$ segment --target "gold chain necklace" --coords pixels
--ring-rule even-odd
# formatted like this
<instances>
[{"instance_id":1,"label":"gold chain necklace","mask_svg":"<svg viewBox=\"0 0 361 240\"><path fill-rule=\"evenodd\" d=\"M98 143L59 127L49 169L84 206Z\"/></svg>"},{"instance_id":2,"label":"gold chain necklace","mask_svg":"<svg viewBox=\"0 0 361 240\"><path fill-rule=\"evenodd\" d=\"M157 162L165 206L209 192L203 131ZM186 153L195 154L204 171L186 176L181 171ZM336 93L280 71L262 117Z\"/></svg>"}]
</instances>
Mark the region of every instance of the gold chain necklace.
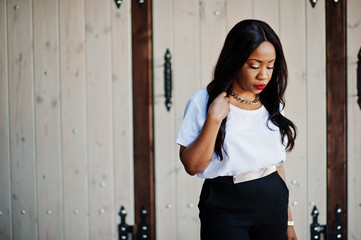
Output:
<instances>
[{"instance_id":1,"label":"gold chain necklace","mask_svg":"<svg viewBox=\"0 0 361 240\"><path fill-rule=\"evenodd\" d=\"M260 98L258 93L257 95L256 93L256 96L254 100L252 101L245 99L237 95L235 92L231 91L230 95L234 98L239 102L245 104L256 104L258 103Z\"/></svg>"}]
</instances>

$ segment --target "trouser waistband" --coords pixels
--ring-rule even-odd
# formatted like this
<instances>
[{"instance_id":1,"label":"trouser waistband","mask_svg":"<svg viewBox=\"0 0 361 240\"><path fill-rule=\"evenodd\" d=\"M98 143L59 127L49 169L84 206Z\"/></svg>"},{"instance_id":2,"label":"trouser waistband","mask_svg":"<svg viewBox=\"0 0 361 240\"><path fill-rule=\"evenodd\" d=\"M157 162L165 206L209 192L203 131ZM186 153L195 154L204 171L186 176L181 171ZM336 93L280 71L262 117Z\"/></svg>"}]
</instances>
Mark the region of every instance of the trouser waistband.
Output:
<instances>
[{"instance_id":1,"label":"trouser waistband","mask_svg":"<svg viewBox=\"0 0 361 240\"><path fill-rule=\"evenodd\" d=\"M277 166L274 165L270 166L270 167L255 171L245 173L234 176L222 176L211 179L207 179L207 181L214 182L231 184L235 184L253 180L267 176L273 173L277 170Z\"/></svg>"}]
</instances>

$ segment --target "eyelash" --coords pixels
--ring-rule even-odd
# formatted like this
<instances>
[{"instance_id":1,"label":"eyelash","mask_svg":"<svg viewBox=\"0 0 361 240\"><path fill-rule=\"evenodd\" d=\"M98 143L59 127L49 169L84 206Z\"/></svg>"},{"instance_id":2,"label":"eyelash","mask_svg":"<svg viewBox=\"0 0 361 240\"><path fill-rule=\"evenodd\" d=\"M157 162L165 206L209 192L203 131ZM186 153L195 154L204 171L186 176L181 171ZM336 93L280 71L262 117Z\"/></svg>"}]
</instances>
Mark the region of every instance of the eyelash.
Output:
<instances>
[{"instance_id":1,"label":"eyelash","mask_svg":"<svg viewBox=\"0 0 361 240\"><path fill-rule=\"evenodd\" d=\"M271 70L275 69L274 65L273 67L267 67L267 69ZM259 69L259 67L249 66L253 69Z\"/></svg>"}]
</instances>

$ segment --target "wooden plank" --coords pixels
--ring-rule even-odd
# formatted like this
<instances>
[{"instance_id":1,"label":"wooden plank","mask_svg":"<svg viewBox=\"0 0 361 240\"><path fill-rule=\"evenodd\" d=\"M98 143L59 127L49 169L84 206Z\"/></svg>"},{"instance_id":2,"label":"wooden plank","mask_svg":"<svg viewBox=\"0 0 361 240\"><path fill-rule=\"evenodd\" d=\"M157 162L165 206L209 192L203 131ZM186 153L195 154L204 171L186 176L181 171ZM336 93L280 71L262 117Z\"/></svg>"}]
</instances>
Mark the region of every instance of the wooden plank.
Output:
<instances>
[{"instance_id":1,"label":"wooden plank","mask_svg":"<svg viewBox=\"0 0 361 240\"><path fill-rule=\"evenodd\" d=\"M61 0L59 4L60 53L60 83L62 104L61 102L62 156L63 188L63 195L64 239L89 239L89 199L87 146L86 91L87 87L86 82L85 45L85 34L84 30L85 22L85 5L84 1Z\"/></svg>"},{"instance_id":2,"label":"wooden plank","mask_svg":"<svg viewBox=\"0 0 361 240\"><path fill-rule=\"evenodd\" d=\"M111 1L101 2L94 0L88 0L85 5L86 25L86 41L87 45L86 50L87 72L87 110L88 132L89 188L90 239L114 239L116 234L114 213L116 212L114 204L114 174L113 169L114 165L113 154L112 89L111 62L111 4L115 4Z\"/></svg>"},{"instance_id":3,"label":"wooden plank","mask_svg":"<svg viewBox=\"0 0 361 240\"><path fill-rule=\"evenodd\" d=\"M298 129L298 133L296 141L295 148L291 153L287 155L287 160L285 165L286 177L290 192L290 206L295 223L296 221L295 229L299 239L305 239L309 230L305 220L310 216L307 210L307 125L307 99L306 58L306 19L305 1L295 1L281 0L279 14L279 34L283 47L286 60L288 65L289 83L286 93L286 105L285 112L288 118L292 120L296 125ZM277 26L273 27L277 30ZM294 47L297 43L297 48Z\"/></svg>"},{"instance_id":4,"label":"wooden plank","mask_svg":"<svg viewBox=\"0 0 361 240\"><path fill-rule=\"evenodd\" d=\"M7 9L8 15L8 49L9 79L10 142L11 169L12 185L13 230L13 239L38 239L36 174L35 147L34 112L33 57L32 44L32 1L23 1L17 0L8 3Z\"/></svg>"},{"instance_id":5,"label":"wooden plank","mask_svg":"<svg viewBox=\"0 0 361 240\"><path fill-rule=\"evenodd\" d=\"M276 33L280 34L280 21L283 22L283 19L278 18L282 13L279 12L281 11L280 6L282 7L285 3L285 1L280 0L253 0L253 17L254 19L258 19L264 21L270 25ZM290 6L297 5L303 4L302 1L293 1L291 4L289 0L288 3ZM293 12L291 9L290 13Z\"/></svg>"},{"instance_id":6,"label":"wooden plank","mask_svg":"<svg viewBox=\"0 0 361 240\"><path fill-rule=\"evenodd\" d=\"M123 205L128 213L126 218L127 224L134 225L134 183L133 174L134 170L133 161L133 123L132 114L133 110L132 105L132 87L131 54L131 1L124 1L119 9L112 3L112 60L113 114L113 128L114 136L113 140L114 148L114 169L115 205L116 209ZM116 210L114 213L118 223L121 222Z\"/></svg>"},{"instance_id":7,"label":"wooden plank","mask_svg":"<svg viewBox=\"0 0 361 240\"><path fill-rule=\"evenodd\" d=\"M319 219L319 223L326 224L326 188L327 184L326 153L327 146L326 131L326 114L326 64L325 16L325 1L318 1L314 9L308 1L306 1L306 37L307 85L307 175L307 196L306 227L307 237L304 239L310 239L310 233L308 227L312 222L312 218L310 214L315 204L320 212Z\"/></svg>"},{"instance_id":8,"label":"wooden plank","mask_svg":"<svg viewBox=\"0 0 361 240\"><path fill-rule=\"evenodd\" d=\"M233 26L240 21L246 19L251 19L253 14L253 1L251 0L227 0L226 3L227 32L230 31Z\"/></svg>"},{"instance_id":9,"label":"wooden plank","mask_svg":"<svg viewBox=\"0 0 361 240\"><path fill-rule=\"evenodd\" d=\"M183 120L184 110L187 102L194 92L201 88L200 73L200 38L199 34L200 28L200 11L198 2L193 0L187 0L183 1L175 1L174 4L174 29L175 29L174 36L174 57L177 61L173 60L174 72L174 88L176 119L176 130L177 132ZM187 68L187 72L183 70ZM180 161L177 162L181 165Z\"/></svg>"},{"instance_id":10,"label":"wooden plank","mask_svg":"<svg viewBox=\"0 0 361 240\"><path fill-rule=\"evenodd\" d=\"M168 48L172 55L171 61L173 70L173 84L175 80L174 64L177 62L177 57L174 53L174 37L175 32L174 17L176 9L174 9L174 1L164 0L154 0L153 3L153 59L153 71L154 75L153 84L154 88L153 92L154 110L154 153L155 175L155 186L156 204L155 208L156 212L156 235L158 240L177 239L178 227L177 221L176 176L176 161L178 161L178 157L176 144L172 140L176 138L174 128L175 108L174 104L175 90L173 86L173 103L169 113L165 106L164 73L164 54Z\"/></svg>"},{"instance_id":11,"label":"wooden plank","mask_svg":"<svg viewBox=\"0 0 361 240\"><path fill-rule=\"evenodd\" d=\"M174 88L175 136L183 120L184 111L187 101L196 91L200 89L202 85L201 81L200 36L200 7L198 1L190 0L184 1L175 1L174 4L174 55L174 82ZM200 225L197 206L200 193L200 188L203 181L195 177L191 177L186 173L182 164L177 156L176 165L176 187L177 211L178 239L199 239L200 233ZM177 155L179 150L177 146L176 153Z\"/></svg>"},{"instance_id":12,"label":"wooden plank","mask_svg":"<svg viewBox=\"0 0 361 240\"><path fill-rule=\"evenodd\" d=\"M360 172L361 166L361 150L360 146L361 138L361 111L359 106L357 103L357 62L359 61L357 57L361 47L361 24L360 26L361 18L360 14L361 10L361 2L357 0L349 0L347 3L347 60L348 58L347 67L347 87L348 91L347 98L348 127L347 136L347 151L348 161L347 172L348 176L347 180L348 184L348 193L347 197L348 205L348 230L347 228L349 239L353 240L357 239L361 239L361 228L358 226L361 218L361 191L360 193L361 178Z\"/></svg>"},{"instance_id":13,"label":"wooden plank","mask_svg":"<svg viewBox=\"0 0 361 240\"><path fill-rule=\"evenodd\" d=\"M226 15L225 0L218 0L210 1L200 0L200 40L202 44L200 44L201 64L201 73L202 87L207 86L209 82L213 79L213 71L216 64L225 39L226 33Z\"/></svg>"},{"instance_id":14,"label":"wooden plank","mask_svg":"<svg viewBox=\"0 0 361 240\"><path fill-rule=\"evenodd\" d=\"M338 203L344 212L342 220L347 228L347 202L346 198L347 192L347 146L346 139L347 128L346 97L347 93L346 86L346 31L346 1L340 1L335 8L333 1L326 1L326 47L327 51L326 59L327 63L326 67L327 75L327 155L327 210L327 225L331 227L335 219L334 210ZM345 236L347 240L347 232Z\"/></svg>"},{"instance_id":15,"label":"wooden plank","mask_svg":"<svg viewBox=\"0 0 361 240\"><path fill-rule=\"evenodd\" d=\"M35 90L36 99L35 106L36 147L37 163L38 209L39 233L39 238L44 239L48 238L55 239L63 239L62 194L61 149L60 133L59 80L58 55L59 57L58 18L58 2L55 0L51 1L43 0L34 0L33 4L34 22L34 68Z\"/></svg>"},{"instance_id":16,"label":"wooden plank","mask_svg":"<svg viewBox=\"0 0 361 240\"><path fill-rule=\"evenodd\" d=\"M133 113L134 143L134 175L135 197L135 222L140 223L140 218L139 214L143 205L148 211L147 219L150 226L150 239L155 239L155 227L154 176L153 135L152 90L152 12L152 1L147 1L140 7L137 1L133 0L132 4L132 51L133 61L133 103L134 109Z\"/></svg>"},{"instance_id":17,"label":"wooden plank","mask_svg":"<svg viewBox=\"0 0 361 240\"><path fill-rule=\"evenodd\" d=\"M6 1L0 1L0 154L0 188L2 192L0 196L0 239L8 240L12 239L12 230L11 197L10 154L10 149L9 142L10 144L9 127L9 110L8 79L7 38L7 16Z\"/></svg>"}]
</instances>

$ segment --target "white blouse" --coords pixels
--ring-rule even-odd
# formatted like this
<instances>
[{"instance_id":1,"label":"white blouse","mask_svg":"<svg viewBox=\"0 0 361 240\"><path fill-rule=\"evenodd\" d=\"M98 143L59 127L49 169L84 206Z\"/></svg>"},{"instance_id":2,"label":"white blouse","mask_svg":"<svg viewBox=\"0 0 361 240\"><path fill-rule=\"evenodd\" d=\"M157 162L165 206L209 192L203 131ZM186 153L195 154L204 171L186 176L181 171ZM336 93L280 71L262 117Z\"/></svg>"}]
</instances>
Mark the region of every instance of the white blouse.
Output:
<instances>
[{"instance_id":1,"label":"white blouse","mask_svg":"<svg viewBox=\"0 0 361 240\"><path fill-rule=\"evenodd\" d=\"M214 152L211 161L207 168L197 176L201 178L213 178L219 176L232 176L243 173L259 170L274 165L280 165L284 163L286 158L285 144L282 143L280 132L278 127L268 120L269 114L265 107L263 106L256 110L244 110L230 104L230 112L227 117L226 128L226 133L224 143L223 160L221 161ZM187 103L183 121L176 139L177 144L187 147L197 138L202 128L206 118L207 111L208 91L204 88L196 92Z\"/></svg>"}]
</instances>

